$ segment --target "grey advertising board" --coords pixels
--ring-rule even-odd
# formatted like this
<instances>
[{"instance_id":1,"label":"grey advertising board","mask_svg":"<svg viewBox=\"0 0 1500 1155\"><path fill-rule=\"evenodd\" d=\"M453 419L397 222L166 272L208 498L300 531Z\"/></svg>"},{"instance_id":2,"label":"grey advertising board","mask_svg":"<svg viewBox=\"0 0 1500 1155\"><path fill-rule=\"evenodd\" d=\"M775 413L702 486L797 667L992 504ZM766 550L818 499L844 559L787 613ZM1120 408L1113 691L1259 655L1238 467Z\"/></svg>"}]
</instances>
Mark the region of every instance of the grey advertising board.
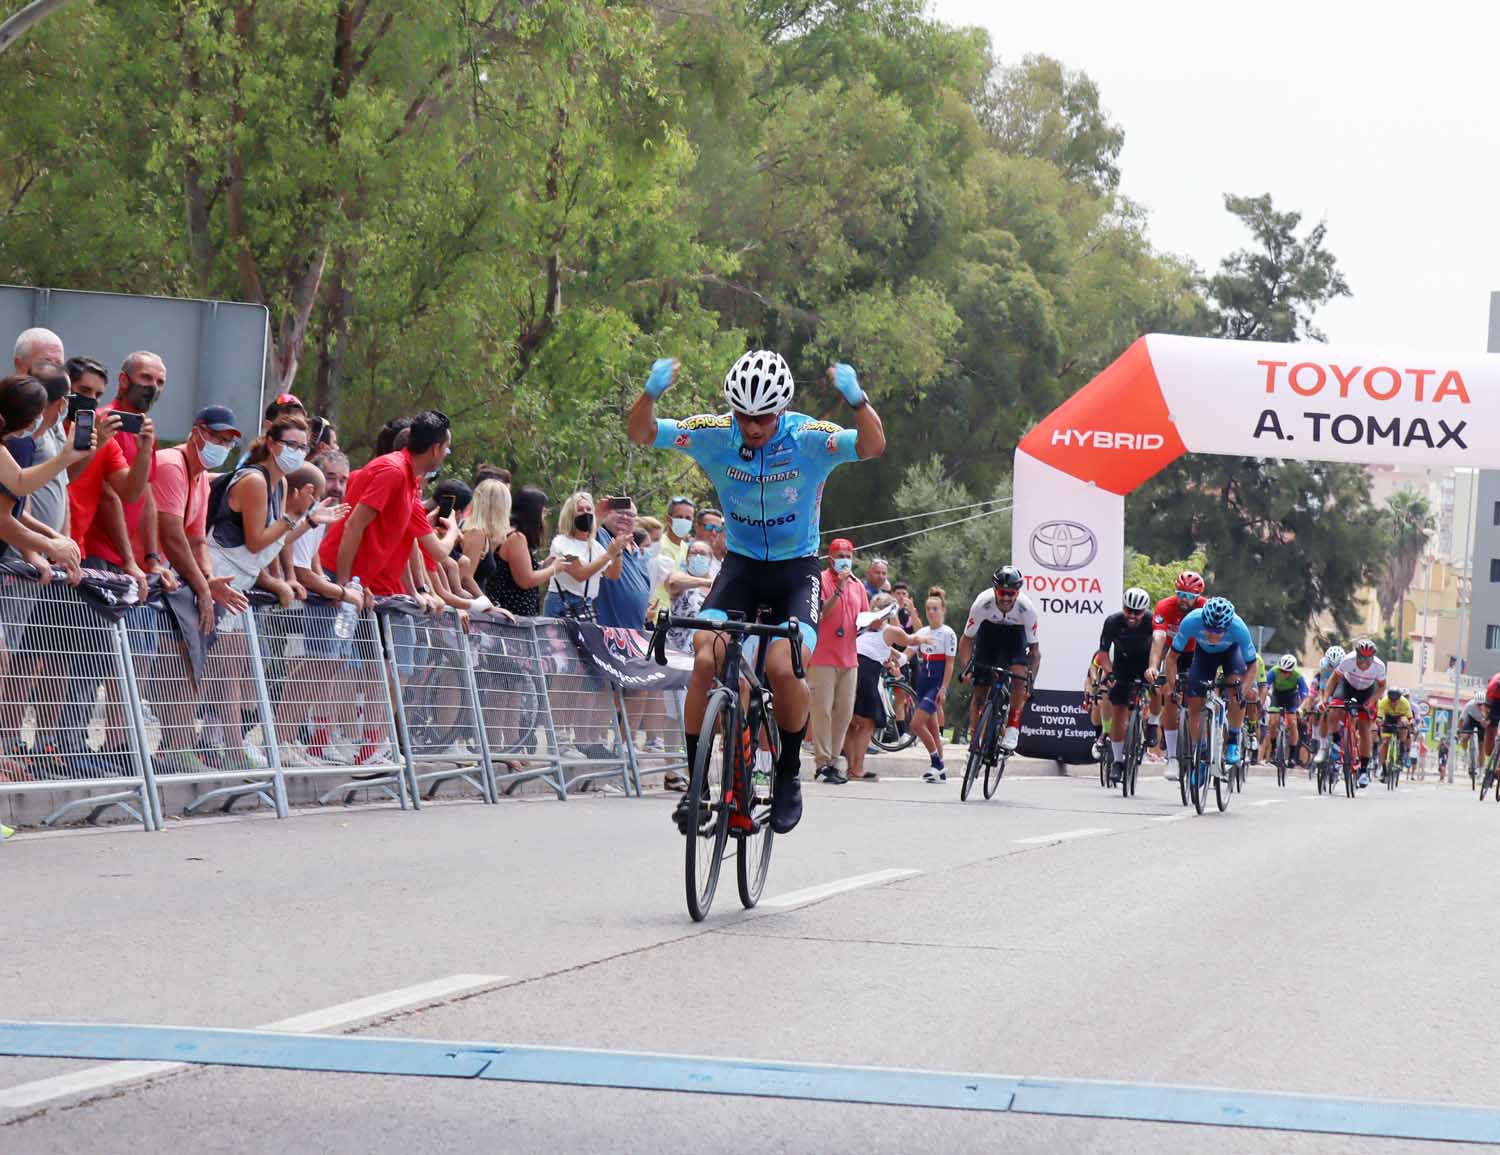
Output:
<instances>
[{"instance_id":1,"label":"grey advertising board","mask_svg":"<svg viewBox=\"0 0 1500 1155\"><path fill-rule=\"evenodd\" d=\"M264 376L268 336L268 311L264 306L240 303L0 285L0 343L4 343L4 366L10 371L10 344L23 329L35 326L50 328L62 338L68 356L94 356L109 368L112 397L122 360L131 352L145 350L161 355L167 367L167 388L151 413L161 441L184 441L197 410L209 404L227 404L233 409L247 439L259 431L264 402Z\"/></svg>"}]
</instances>

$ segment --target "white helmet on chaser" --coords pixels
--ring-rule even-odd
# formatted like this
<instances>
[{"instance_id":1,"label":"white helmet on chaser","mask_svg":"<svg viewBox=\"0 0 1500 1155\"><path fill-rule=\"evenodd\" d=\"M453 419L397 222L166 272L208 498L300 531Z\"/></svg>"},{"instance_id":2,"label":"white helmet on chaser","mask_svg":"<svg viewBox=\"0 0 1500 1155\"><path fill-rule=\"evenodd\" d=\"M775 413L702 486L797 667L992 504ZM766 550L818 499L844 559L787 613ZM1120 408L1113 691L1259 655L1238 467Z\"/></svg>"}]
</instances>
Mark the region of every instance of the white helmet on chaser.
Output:
<instances>
[{"instance_id":1,"label":"white helmet on chaser","mask_svg":"<svg viewBox=\"0 0 1500 1155\"><path fill-rule=\"evenodd\" d=\"M1125 591L1123 598L1123 609L1130 611L1139 612L1149 609L1151 605L1150 594L1141 587L1131 587Z\"/></svg>"},{"instance_id":2,"label":"white helmet on chaser","mask_svg":"<svg viewBox=\"0 0 1500 1155\"><path fill-rule=\"evenodd\" d=\"M1297 665L1297 660L1295 655L1289 653L1282 656L1282 658L1278 661L1277 668L1284 672L1290 672L1296 669Z\"/></svg>"},{"instance_id":3,"label":"white helmet on chaser","mask_svg":"<svg viewBox=\"0 0 1500 1155\"><path fill-rule=\"evenodd\" d=\"M778 413L789 405L794 393L794 384L790 368L778 353L768 350L753 350L741 356L726 375L723 388L725 400L733 410L752 416Z\"/></svg>"}]
</instances>

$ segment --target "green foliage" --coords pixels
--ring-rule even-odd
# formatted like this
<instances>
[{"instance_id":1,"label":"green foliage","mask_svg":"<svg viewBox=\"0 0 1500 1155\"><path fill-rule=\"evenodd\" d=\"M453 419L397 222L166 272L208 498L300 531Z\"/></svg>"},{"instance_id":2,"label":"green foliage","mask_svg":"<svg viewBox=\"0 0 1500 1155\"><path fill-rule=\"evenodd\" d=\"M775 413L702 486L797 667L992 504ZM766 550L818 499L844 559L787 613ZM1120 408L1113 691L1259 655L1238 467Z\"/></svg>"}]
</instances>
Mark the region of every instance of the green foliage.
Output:
<instances>
[{"instance_id":1,"label":"green foliage","mask_svg":"<svg viewBox=\"0 0 1500 1155\"><path fill-rule=\"evenodd\" d=\"M1125 561L1125 587L1139 586L1147 590L1154 603L1174 594L1177 576L1186 570L1192 570L1202 574L1208 569L1207 557L1201 549L1186 557L1175 561L1155 562L1149 556L1127 547Z\"/></svg>"},{"instance_id":2,"label":"green foliage","mask_svg":"<svg viewBox=\"0 0 1500 1155\"><path fill-rule=\"evenodd\" d=\"M1378 652L1386 662L1409 662L1413 660L1414 649L1411 641L1396 626L1388 625L1374 637Z\"/></svg>"},{"instance_id":3,"label":"green foliage","mask_svg":"<svg viewBox=\"0 0 1500 1155\"><path fill-rule=\"evenodd\" d=\"M862 522L871 508L891 508L910 471L976 495L1000 490L1018 437L1146 329L1201 332L1213 323L1189 266L1152 248L1141 211L1117 195L1122 129L1108 118L1091 79L1041 56L1002 69L984 31L939 23L920 0L695 0L676 6L546 0L487 6L297 0L275 5L189 0L179 3L69 5L9 50L0 86L0 279L21 283L262 301L272 314L268 386L293 388L339 422L342 441L360 458L387 417L433 405L455 418L455 468L490 459L558 494L576 484L631 490L646 508L705 482L684 458L626 444L622 417L654 357L680 357L683 377L663 408L669 415L718 408L717 387L732 358L752 344L781 349L802 381L799 408L843 420L847 411L821 375L835 357L854 362L892 434L885 459L836 473L826 496L827 524Z\"/></svg>"},{"instance_id":4,"label":"green foliage","mask_svg":"<svg viewBox=\"0 0 1500 1155\"><path fill-rule=\"evenodd\" d=\"M1383 546L1384 562L1376 590L1382 619L1389 622L1398 614L1401 603L1413 580L1417 566L1430 536L1437 526L1426 496L1408 491L1397 491L1390 496L1381 512L1385 533Z\"/></svg>"}]
</instances>

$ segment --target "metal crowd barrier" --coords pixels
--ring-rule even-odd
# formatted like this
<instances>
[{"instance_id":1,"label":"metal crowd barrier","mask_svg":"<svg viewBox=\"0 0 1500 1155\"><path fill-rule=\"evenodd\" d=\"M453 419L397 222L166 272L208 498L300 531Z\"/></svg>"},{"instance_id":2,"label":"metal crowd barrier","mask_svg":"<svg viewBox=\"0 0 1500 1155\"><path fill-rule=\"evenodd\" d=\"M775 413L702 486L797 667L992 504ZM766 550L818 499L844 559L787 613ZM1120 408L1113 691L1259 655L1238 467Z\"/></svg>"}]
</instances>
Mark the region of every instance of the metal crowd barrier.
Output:
<instances>
[{"instance_id":1,"label":"metal crowd barrier","mask_svg":"<svg viewBox=\"0 0 1500 1155\"><path fill-rule=\"evenodd\" d=\"M416 616L396 602L357 617L353 637L339 640L333 627L337 607L318 600L284 609L256 591L248 611L220 619L217 633L201 647L183 642L192 621L190 597L173 608L159 593L112 616L61 582L44 585L0 570L0 795L52 791L69 793L42 821L50 826L82 809L91 823L117 805L149 831L163 827L163 785L202 785L184 809L189 815L213 806L227 813L241 798L288 815L288 777L336 779L318 798L324 804L372 795L414 809L451 781L491 804L526 781L540 781L559 799L608 781L639 795L644 775L684 769L679 692L620 689L586 665L561 622L547 618L512 623L494 613L473 613L466 633L454 613Z\"/></svg>"}]
</instances>

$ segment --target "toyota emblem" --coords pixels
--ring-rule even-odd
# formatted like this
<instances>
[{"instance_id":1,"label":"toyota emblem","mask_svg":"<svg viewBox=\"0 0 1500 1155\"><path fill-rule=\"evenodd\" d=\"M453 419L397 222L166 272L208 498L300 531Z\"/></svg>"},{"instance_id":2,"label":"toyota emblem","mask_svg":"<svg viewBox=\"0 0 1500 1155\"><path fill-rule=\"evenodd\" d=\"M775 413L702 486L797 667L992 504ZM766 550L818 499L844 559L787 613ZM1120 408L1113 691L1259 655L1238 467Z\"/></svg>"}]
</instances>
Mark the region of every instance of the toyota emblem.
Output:
<instances>
[{"instance_id":1,"label":"toyota emblem","mask_svg":"<svg viewBox=\"0 0 1500 1155\"><path fill-rule=\"evenodd\" d=\"M1054 520L1037 525L1030 535L1029 550L1032 558L1039 566L1056 571L1070 571L1084 568L1094 560L1098 551L1097 538L1091 529L1079 523L1065 520Z\"/></svg>"}]
</instances>

